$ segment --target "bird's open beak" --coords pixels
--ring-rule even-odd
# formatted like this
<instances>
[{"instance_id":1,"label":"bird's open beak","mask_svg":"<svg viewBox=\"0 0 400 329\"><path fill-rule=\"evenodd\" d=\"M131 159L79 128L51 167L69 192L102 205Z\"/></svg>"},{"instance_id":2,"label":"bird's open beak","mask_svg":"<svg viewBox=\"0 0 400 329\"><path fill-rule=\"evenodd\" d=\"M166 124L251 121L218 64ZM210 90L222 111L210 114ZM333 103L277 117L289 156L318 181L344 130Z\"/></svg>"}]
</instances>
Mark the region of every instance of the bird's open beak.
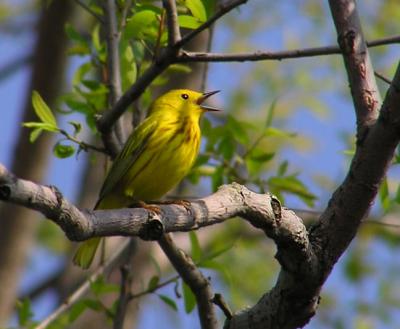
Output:
<instances>
[{"instance_id":1,"label":"bird's open beak","mask_svg":"<svg viewBox=\"0 0 400 329\"><path fill-rule=\"evenodd\" d=\"M222 111L219 109L211 106L205 105L203 105L203 103L206 99L215 94L221 91L219 90L215 90L217 91L214 91L203 93L201 97L197 100L197 104L200 105L201 108L206 111Z\"/></svg>"}]
</instances>

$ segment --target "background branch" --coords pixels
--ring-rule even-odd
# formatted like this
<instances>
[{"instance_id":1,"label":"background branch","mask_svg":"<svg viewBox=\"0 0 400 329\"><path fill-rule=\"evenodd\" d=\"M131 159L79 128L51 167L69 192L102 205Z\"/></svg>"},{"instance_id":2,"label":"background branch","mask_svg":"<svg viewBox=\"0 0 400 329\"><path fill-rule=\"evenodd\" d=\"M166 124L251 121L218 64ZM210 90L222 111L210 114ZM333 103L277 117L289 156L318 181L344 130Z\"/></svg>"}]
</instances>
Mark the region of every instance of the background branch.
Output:
<instances>
[{"instance_id":1,"label":"background branch","mask_svg":"<svg viewBox=\"0 0 400 329\"><path fill-rule=\"evenodd\" d=\"M108 69L107 82L109 89L108 105L112 107L115 104L122 94L119 50L119 35L117 26L116 9L116 5L114 0L106 0L104 5L106 38L107 44L107 67ZM117 155L126 138L125 137L121 120L117 120L115 127L113 130L102 132L102 138L105 145L114 158Z\"/></svg>"},{"instance_id":2,"label":"background branch","mask_svg":"<svg viewBox=\"0 0 400 329\"><path fill-rule=\"evenodd\" d=\"M196 298L197 304L201 327L203 329L208 329L217 328L218 324L214 306L212 300L214 295L209 280L202 275L201 271L196 266L191 258L182 250L177 247L173 241L170 235L163 235L159 241L160 246L184 282L189 286Z\"/></svg>"},{"instance_id":3,"label":"background branch","mask_svg":"<svg viewBox=\"0 0 400 329\"><path fill-rule=\"evenodd\" d=\"M122 243L109 259L102 265L100 265L90 277L77 289L68 297L65 300L60 306L40 323L34 329L45 329L53 322L62 314L70 309L72 305L82 297L89 291L92 282L96 281L99 277L108 273L113 268L115 264L118 260L129 244L129 240L127 240Z\"/></svg>"}]
</instances>

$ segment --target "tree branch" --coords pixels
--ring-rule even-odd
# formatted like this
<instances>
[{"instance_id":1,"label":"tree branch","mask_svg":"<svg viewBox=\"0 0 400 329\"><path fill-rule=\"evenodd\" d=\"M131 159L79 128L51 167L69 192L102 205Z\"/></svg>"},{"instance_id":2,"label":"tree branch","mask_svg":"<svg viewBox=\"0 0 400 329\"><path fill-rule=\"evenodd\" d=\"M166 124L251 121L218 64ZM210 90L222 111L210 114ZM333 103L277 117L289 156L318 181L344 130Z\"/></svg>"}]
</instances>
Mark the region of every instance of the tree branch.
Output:
<instances>
[{"instance_id":1,"label":"tree branch","mask_svg":"<svg viewBox=\"0 0 400 329\"><path fill-rule=\"evenodd\" d=\"M190 202L190 208L175 204L165 205L157 205L161 210L160 215L143 208L103 210L90 211L86 210L81 211L68 201L62 195L56 188L37 184L14 176L0 163L0 199L9 202L21 205L40 212L60 226L70 240L79 241L98 236L111 236L115 235L132 236L139 236L145 239L157 240L161 238L162 234L172 232L181 232L195 230L205 226L215 225L236 216L242 217L252 225L263 230L269 236L280 243L290 244L299 248L304 249L296 257L304 258L301 253L306 253L308 258L308 249L300 235L306 235L306 231L300 219L291 211L281 207L278 200L270 194L257 194L238 184L224 185L215 193L208 197Z\"/></svg>"},{"instance_id":2,"label":"tree branch","mask_svg":"<svg viewBox=\"0 0 400 329\"><path fill-rule=\"evenodd\" d=\"M266 51L260 51L241 53L220 53L198 52L181 51L177 57L176 62L235 62L271 60L279 60L295 58L299 58L319 56L326 55L341 54L342 52L338 45L328 45L330 46L315 47L300 49L277 51L270 52ZM373 40L366 43L368 47L376 47L400 42L400 36L393 36L385 38Z\"/></svg>"},{"instance_id":3,"label":"tree branch","mask_svg":"<svg viewBox=\"0 0 400 329\"><path fill-rule=\"evenodd\" d=\"M168 37L168 44L170 47L174 47L181 39L180 29L179 27L177 11L176 4L175 0L163 0L163 5L166 11L167 15Z\"/></svg>"},{"instance_id":4,"label":"tree branch","mask_svg":"<svg viewBox=\"0 0 400 329\"><path fill-rule=\"evenodd\" d=\"M109 106L113 106L121 96L122 92L119 52L119 47L118 43L119 39L119 35L117 26L116 9L116 5L114 0L106 0L104 6L106 38L107 44L107 66L108 70L107 81L109 89ZM117 120L114 130L111 130L102 132L102 137L104 144L114 158L118 153L125 139L124 133L121 120Z\"/></svg>"},{"instance_id":5,"label":"tree branch","mask_svg":"<svg viewBox=\"0 0 400 329\"><path fill-rule=\"evenodd\" d=\"M227 13L241 5L247 2L249 0L231 0L221 4L216 12L205 22L196 29L190 32L184 36L182 38L176 45L177 47L181 47L188 43L191 40L197 35L204 30L208 28L216 21Z\"/></svg>"},{"instance_id":6,"label":"tree branch","mask_svg":"<svg viewBox=\"0 0 400 329\"><path fill-rule=\"evenodd\" d=\"M130 290L132 282L132 265L131 267L132 257L136 250L136 242L134 239L130 239L130 242L128 248L128 252L124 261L120 268L121 275L120 292L118 299L116 311L113 321L113 329L122 329L124 326L125 315L128 310L128 305L131 300L131 295Z\"/></svg>"},{"instance_id":7,"label":"tree branch","mask_svg":"<svg viewBox=\"0 0 400 329\"><path fill-rule=\"evenodd\" d=\"M353 101L356 113L357 121L357 138L361 139L366 132L366 129L374 123L378 115L378 111L381 104L381 99L375 78L374 73L366 43L363 34L360 20L357 11L356 1L352 0L330 0L329 3L332 15L337 31L339 47L341 49L349 81Z\"/></svg>"},{"instance_id":8,"label":"tree branch","mask_svg":"<svg viewBox=\"0 0 400 329\"><path fill-rule=\"evenodd\" d=\"M218 323L217 318L212 300L214 295L210 283L196 266L191 258L182 250L177 247L170 236L171 235L163 235L159 241L160 246L184 282L189 286L196 298L199 316L202 329L210 329L217 328Z\"/></svg>"},{"instance_id":9,"label":"tree branch","mask_svg":"<svg viewBox=\"0 0 400 329\"><path fill-rule=\"evenodd\" d=\"M375 198L381 182L387 171L400 140L400 62L396 74L382 106L378 120L371 128L365 139L357 145L356 153L345 180L333 195L327 207L316 224L309 229L309 241L312 251L311 255L317 259L317 264L313 261L304 263L301 258L293 259L293 265L299 267L288 267L285 261L281 260L279 248L277 257L283 267L274 288L260 299L256 305L247 310L236 313L232 318L227 320L225 327L234 329L243 328L294 328L303 327L310 319L314 315L319 302L319 294L323 284L338 259L346 249L355 235L360 224L367 214ZM311 265L309 274L303 267Z\"/></svg>"}]
</instances>

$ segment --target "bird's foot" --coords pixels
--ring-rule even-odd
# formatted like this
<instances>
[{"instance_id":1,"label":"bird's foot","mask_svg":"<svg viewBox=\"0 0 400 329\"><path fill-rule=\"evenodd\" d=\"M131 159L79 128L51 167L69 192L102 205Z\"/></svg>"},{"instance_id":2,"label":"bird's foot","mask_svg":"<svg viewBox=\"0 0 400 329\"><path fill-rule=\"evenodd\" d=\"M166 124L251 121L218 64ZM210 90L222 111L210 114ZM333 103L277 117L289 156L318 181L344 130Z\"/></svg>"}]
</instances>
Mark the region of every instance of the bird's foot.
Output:
<instances>
[{"instance_id":1,"label":"bird's foot","mask_svg":"<svg viewBox=\"0 0 400 329\"><path fill-rule=\"evenodd\" d=\"M182 199L178 200L172 200L158 201L155 203L160 204L164 204L168 205L173 204L183 206L187 211L191 213L192 212L191 203L190 201Z\"/></svg>"},{"instance_id":2,"label":"bird's foot","mask_svg":"<svg viewBox=\"0 0 400 329\"><path fill-rule=\"evenodd\" d=\"M136 201L135 203L131 204L130 208L143 208L158 215L161 214L161 208L156 205L152 204L149 204L143 201Z\"/></svg>"}]
</instances>

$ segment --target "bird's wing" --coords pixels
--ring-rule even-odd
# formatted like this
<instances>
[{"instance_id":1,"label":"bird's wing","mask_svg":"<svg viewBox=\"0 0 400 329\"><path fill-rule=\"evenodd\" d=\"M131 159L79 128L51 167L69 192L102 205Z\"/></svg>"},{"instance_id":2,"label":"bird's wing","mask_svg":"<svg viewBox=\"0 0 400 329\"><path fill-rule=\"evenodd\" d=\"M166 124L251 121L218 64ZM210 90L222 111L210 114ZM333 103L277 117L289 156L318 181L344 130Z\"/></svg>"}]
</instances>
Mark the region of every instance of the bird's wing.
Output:
<instances>
[{"instance_id":1,"label":"bird's wing","mask_svg":"<svg viewBox=\"0 0 400 329\"><path fill-rule=\"evenodd\" d=\"M129 137L123 148L114 161L101 189L98 203L111 192L121 180L126 173L143 153L147 146L151 137L156 129L158 122L153 120L144 120Z\"/></svg>"}]
</instances>

